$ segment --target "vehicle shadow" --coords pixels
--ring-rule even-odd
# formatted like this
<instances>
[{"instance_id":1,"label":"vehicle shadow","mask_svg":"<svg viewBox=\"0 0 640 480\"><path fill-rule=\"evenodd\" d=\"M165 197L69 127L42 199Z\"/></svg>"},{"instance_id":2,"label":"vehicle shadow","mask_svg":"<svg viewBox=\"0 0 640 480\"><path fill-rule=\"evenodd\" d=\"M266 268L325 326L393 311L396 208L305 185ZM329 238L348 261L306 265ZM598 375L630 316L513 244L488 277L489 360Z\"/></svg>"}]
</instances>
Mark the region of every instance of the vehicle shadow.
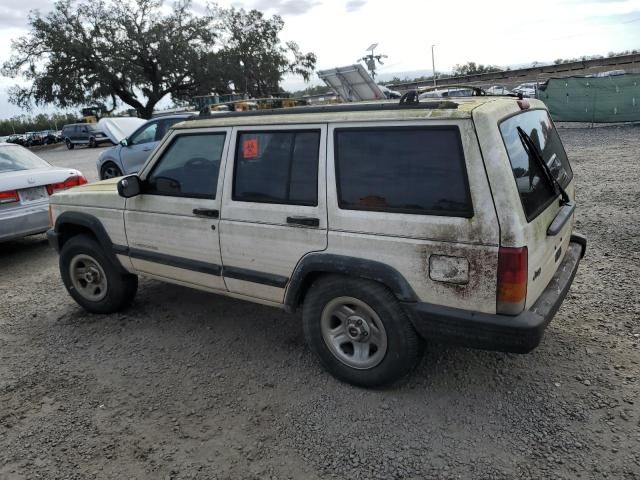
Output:
<instances>
[{"instance_id":1,"label":"vehicle shadow","mask_svg":"<svg viewBox=\"0 0 640 480\"><path fill-rule=\"evenodd\" d=\"M6 266L21 262L26 258L30 258L34 255L40 255L44 253L51 253L45 234L39 234L20 239L4 242L0 244L0 266Z\"/></svg>"},{"instance_id":2,"label":"vehicle shadow","mask_svg":"<svg viewBox=\"0 0 640 480\"><path fill-rule=\"evenodd\" d=\"M185 345L194 352L207 351L207 362L214 371L222 364L233 366L247 362L262 365L264 378L277 378L283 375L282 366L292 369L285 375L297 377L311 393L321 394L328 384L334 384L334 388L352 390L356 387L340 383L325 372L305 343L300 312L292 315L276 308L146 279L141 281L137 298L126 312L100 319L118 328L125 324L129 335L140 335L164 345ZM406 395L444 393L464 396L487 395L501 398L512 391L524 390L543 380L548 383L548 372L556 356L559 345L580 341L579 339L561 338L554 331L554 338L547 338L539 348L532 353L524 355L478 350L427 342L423 359L413 373L405 381L384 389L369 391L384 397L402 392ZM73 323L80 325L88 321L79 310ZM245 372L233 372L241 377ZM310 377L318 381L309 382Z\"/></svg>"}]
</instances>

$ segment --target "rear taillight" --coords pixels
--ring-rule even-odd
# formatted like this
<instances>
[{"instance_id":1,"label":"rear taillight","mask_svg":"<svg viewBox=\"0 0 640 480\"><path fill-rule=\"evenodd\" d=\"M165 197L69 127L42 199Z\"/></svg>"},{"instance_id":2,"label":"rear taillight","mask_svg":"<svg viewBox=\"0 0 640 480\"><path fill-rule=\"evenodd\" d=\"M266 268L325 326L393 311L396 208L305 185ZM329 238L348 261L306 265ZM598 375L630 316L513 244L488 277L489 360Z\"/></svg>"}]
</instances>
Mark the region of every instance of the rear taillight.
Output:
<instances>
[{"instance_id":1,"label":"rear taillight","mask_svg":"<svg viewBox=\"0 0 640 480\"><path fill-rule=\"evenodd\" d=\"M63 182L54 183L54 184L47 185L47 189L49 196L59 191L65 190L70 188L88 183L87 179L82 175L72 175Z\"/></svg>"},{"instance_id":2,"label":"rear taillight","mask_svg":"<svg viewBox=\"0 0 640 480\"><path fill-rule=\"evenodd\" d=\"M528 252L527 247L514 248L504 247L499 247L497 287L497 313L501 314L514 315L521 313L525 307L527 288L528 264Z\"/></svg>"},{"instance_id":3,"label":"rear taillight","mask_svg":"<svg viewBox=\"0 0 640 480\"><path fill-rule=\"evenodd\" d=\"M0 204L5 204L18 202L19 200L19 196L17 191L13 190L14 191L0 191Z\"/></svg>"}]
</instances>

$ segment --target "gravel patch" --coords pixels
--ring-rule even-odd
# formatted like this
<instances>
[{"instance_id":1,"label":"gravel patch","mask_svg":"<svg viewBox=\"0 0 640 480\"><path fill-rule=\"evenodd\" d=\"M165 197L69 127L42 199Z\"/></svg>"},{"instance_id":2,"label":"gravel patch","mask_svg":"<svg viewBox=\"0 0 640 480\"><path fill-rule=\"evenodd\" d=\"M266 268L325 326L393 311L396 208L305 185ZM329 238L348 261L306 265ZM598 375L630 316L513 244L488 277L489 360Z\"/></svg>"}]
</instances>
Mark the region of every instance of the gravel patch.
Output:
<instances>
[{"instance_id":1,"label":"gravel patch","mask_svg":"<svg viewBox=\"0 0 640 480\"><path fill-rule=\"evenodd\" d=\"M87 314L70 299L60 281L56 257L42 235L1 245L0 253L0 479L73 479L98 478L179 479L575 479L640 479L640 209L639 127L617 127L590 129L560 129L577 178L579 210L576 229L589 237L588 249L570 293L538 349L525 356L429 345L421 366L403 385L388 390L363 390L339 383L323 371L304 344L300 319L273 309L144 279L133 307L124 313L105 316ZM55 164L95 170L94 159L102 149L52 150L41 154Z\"/></svg>"}]
</instances>

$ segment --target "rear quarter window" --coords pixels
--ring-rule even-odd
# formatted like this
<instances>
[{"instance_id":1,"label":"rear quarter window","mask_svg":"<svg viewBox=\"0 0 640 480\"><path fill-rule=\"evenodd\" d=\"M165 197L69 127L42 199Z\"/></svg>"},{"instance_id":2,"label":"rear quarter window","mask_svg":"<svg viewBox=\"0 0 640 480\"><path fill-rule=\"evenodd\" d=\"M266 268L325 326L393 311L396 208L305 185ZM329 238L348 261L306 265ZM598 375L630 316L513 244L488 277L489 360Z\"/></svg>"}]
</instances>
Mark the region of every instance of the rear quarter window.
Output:
<instances>
[{"instance_id":1,"label":"rear quarter window","mask_svg":"<svg viewBox=\"0 0 640 480\"><path fill-rule=\"evenodd\" d=\"M437 127L387 127L343 129L336 129L334 140L336 159L336 171L339 208L349 210L363 210L443 216L472 217L473 213L465 162L459 130L456 126Z\"/></svg>"}]
</instances>

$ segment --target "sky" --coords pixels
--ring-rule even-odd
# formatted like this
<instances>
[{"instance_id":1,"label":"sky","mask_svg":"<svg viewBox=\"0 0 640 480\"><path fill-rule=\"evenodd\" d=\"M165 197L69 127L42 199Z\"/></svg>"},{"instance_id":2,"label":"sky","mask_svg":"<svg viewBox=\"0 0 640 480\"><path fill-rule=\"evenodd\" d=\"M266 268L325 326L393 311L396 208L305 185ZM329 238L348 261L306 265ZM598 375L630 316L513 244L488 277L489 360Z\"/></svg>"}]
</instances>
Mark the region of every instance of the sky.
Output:
<instances>
[{"instance_id":1,"label":"sky","mask_svg":"<svg viewBox=\"0 0 640 480\"><path fill-rule=\"evenodd\" d=\"M270 15L280 14L286 23L281 36L283 41L295 40L304 52L313 51L318 57L318 70L352 64L367 53L364 49L374 43L379 43L375 53L388 55L379 71L380 75L431 69L431 46L434 45L436 71L448 72L456 65L470 61L501 66L529 64L533 62L551 62L557 58L578 57L640 48L640 0L537 0L533 3L496 0L443 2L431 2L423 0L222 0L217 5L259 9ZM30 10L37 9L44 14L54 3L46 0L0 0L0 64L8 59L11 52L11 40L28 33L27 19ZM0 76L0 119L26 113L8 103L6 89L17 81ZM283 86L290 90L301 89L306 85L298 78L286 78ZM202 11L204 1L193 0L194 12ZM323 83L315 77L311 84ZM37 109L30 113L37 113L44 109Z\"/></svg>"}]
</instances>

